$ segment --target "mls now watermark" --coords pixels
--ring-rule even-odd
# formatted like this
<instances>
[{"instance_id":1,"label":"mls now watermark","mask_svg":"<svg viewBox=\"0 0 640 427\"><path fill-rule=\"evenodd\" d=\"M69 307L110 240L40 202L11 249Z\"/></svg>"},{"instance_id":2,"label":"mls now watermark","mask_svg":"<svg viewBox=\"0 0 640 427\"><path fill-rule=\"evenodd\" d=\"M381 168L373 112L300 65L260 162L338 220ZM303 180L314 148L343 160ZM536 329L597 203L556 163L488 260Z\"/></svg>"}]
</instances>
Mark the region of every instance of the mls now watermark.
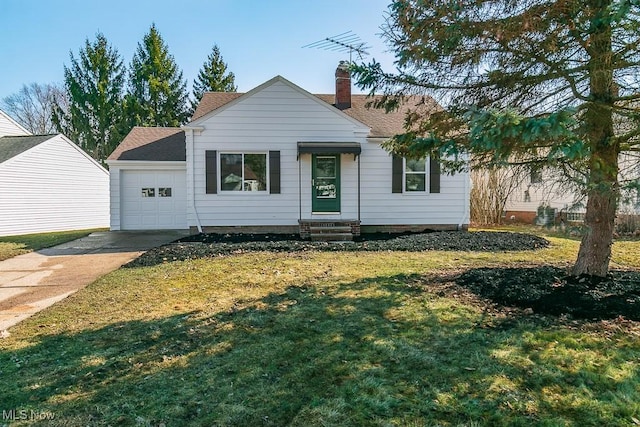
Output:
<instances>
[{"instance_id":1,"label":"mls now watermark","mask_svg":"<svg viewBox=\"0 0 640 427\"><path fill-rule=\"evenodd\" d=\"M2 410L2 421L42 421L51 420L55 419L55 413L47 411L43 411L20 409L12 409L8 410Z\"/></svg>"}]
</instances>

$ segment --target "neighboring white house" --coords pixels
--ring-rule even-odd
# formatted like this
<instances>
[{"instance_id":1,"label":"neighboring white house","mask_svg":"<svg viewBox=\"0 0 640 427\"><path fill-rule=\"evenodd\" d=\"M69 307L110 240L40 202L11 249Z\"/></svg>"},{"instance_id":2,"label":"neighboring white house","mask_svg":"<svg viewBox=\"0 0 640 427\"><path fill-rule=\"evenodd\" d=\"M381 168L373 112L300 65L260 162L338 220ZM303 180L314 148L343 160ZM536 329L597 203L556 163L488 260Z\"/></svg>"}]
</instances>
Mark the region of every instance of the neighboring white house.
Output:
<instances>
[{"instance_id":1,"label":"neighboring white house","mask_svg":"<svg viewBox=\"0 0 640 427\"><path fill-rule=\"evenodd\" d=\"M505 207L505 222L537 223L541 225L552 222L559 216L565 219L577 221L582 220L586 204L586 199L559 184L560 180L548 171L543 171L533 171L526 176L517 176L521 181L510 194Z\"/></svg>"},{"instance_id":2,"label":"neighboring white house","mask_svg":"<svg viewBox=\"0 0 640 427\"><path fill-rule=\"evenodd\" d=\"M570 190L561 184L563 179L546 170L541 172L533 171L529 176L523 177L522 181L511 194L505 206L505 222L537 223L541 225L550 223L554 221L581 222L584 218L587 199L585 195ZM622 153L619 157L619 180L625 188L629 181L639 182L640 172L640 162L638 156L632 153ZM618 215L640 215L640 190L636 188L623 189L619 202Z\"/></svg>"},{"instance_id":3,"label":"neighboring white house","mask_svg":"<svg viewBox=\"0 0 640 427\"><path fill-rule=\"evenodd\" d=\"M32 135L0 110L0 236L109 227L109 181L108 172L74 143L62 135Z\"/></svg>"},{"instance_id":4,"label":"neighboring white house","mask_svg":"<svg viewBox=\"0 0 640 427\"><path fill-rule=\"evenodd\" d=\"M23 127L4 112L0 109L0 137L7 136L21 136L30 135L30 132Z\"/></svg>"},{"instance_id":5,"label":"neighboring white house","mask_svg":"<svg viewBox=\"0 0 640 427\"><path fill-rule=\"evenodd\" d=\"M299 232L304 236L320 232L347 228L354 234L364 231L395 231L437 229L465 229L469 222L469 174L443 175L436 159L412 161L392 157L379 144L402 130L404 111L389 114L364 106L369 100L363 95L351 95L351 82L345 67L338 67L336 74L336 95L314 95L278 76L246 93L205 93L190 123L180 128L134 128L109 158L111 181L111 226L113 230L137 229L188 228L193 231L242 232ZM437 108L431 99L429 107Z\"/></svg>"}]
</instances>

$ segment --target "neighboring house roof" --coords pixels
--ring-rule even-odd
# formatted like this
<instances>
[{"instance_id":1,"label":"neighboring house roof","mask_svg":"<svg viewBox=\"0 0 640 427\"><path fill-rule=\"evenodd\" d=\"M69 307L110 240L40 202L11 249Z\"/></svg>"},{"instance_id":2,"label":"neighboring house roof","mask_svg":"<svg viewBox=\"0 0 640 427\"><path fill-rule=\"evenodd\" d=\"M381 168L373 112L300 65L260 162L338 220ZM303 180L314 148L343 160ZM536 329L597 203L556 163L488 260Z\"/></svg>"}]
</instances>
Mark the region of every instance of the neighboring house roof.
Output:
<instances>
[{"instance_id":1,"label":"neighboring house roof","mask_svg":"<svg viewBox=\"0 0 640 427\"><path fill-rule=\"evenodd\" d=\"M408 99L399 110L391 113L386 113L384 109L368 108L366 106L377 98L366 95L357 95L351 95L351 107L340 111L366 125L371 129L369 137L376 138L388 138L404 132L405 113L410 109L421 103L426 103L430 110L437 110L437 104L432 98L413 97ZM196 120L238 98L244 93L232 92L205 92L191 120ZM331 94L317 94L314 96L331 105L334 105L335 95Z\"/></svg>"},{"instance_id":2,"label":"neighboring house roof","mask_svg":"<svg viewBox=\"0 0 640 427\"><path fill-rule=\"evenodd\" d=\"M173 127L134 127L121 143L108 158L107 160L129 160L152 161L186 161L186 149L185 134L182 129Z\"/></svg>"},{"instance_id":3,"label":"neighboring house roof","mask_svg":"<svg viewBox=\"0 0 640 427\"><path fill-rule=\"evenodd\" d=\"M49 135L21 136L10 136L0 137L0 164L36 146L54 137L54 133Z\"/></svg>"}]
</instances>

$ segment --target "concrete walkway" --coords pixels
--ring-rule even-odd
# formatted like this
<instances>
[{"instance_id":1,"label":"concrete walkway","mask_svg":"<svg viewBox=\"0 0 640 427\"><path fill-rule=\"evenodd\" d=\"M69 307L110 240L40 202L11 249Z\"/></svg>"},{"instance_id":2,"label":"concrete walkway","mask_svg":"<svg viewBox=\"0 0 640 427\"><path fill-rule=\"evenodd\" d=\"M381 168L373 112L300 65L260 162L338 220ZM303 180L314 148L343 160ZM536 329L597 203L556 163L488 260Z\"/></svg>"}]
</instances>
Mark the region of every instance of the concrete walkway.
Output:
<instances>
[{"instance_id":1,"label":"concrete walkway","mask_svg":"<svg viewBox=\"0 0 640 427\"><path fill-rule=\"evenodd\" d=\"M173 241L187 235L188 231L172 230L170 231L134 232L97 232L83 238L53 247L22 255L0 262L0 336L6 334L5 330L45 308L61 300L140 255L147 250Z\"/></svg>"}]
</instances>

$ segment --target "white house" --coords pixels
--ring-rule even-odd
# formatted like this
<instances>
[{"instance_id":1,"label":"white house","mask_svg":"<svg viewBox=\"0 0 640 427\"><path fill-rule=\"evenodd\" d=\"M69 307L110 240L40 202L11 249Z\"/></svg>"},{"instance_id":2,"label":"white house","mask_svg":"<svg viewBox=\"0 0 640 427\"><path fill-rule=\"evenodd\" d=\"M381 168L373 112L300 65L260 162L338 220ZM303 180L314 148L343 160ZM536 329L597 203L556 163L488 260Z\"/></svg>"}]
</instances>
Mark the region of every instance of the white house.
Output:
<instances>
[{"instance_id":1,"label":"white house","mask_svg":"<svg viewBox=\"0 0 640 427\"><path fill-rule=\"evenodd\" d=\"M4 112L0 109L0 137L7 136L21 136L30 135L30 132L23 127Z\"/></svg>"},{"instance_id":2,"label":"white house","mask_svg":"<svg viewBox=\"0 0 640 427\"><path fill-rule=\"evenodd\" d=\"M108 172L74 143L62 135L32 135L0 110L0 236L109 227L109 181Z\"/></svg>"},{"instance_id":3,"label":"white house","mask_svg":"<svg viewBox=\"0 0 640 427\"><path fill-rule=\"evenodd\" d=\"M469 174L441 175L437 158L414 161L391 157L379 144L402 130L404 111L391 114L364 106L369 100L363 95L351 95L351 83L347 69L341 66L336 70L336 95L313 95L279 75L246 93L205 93L190 123L180 128L134 128L109 158L111 182L111 226L112 230L178 228L209 232L300 232L304 237L323 233L333 235L344 229L356 235L363 231L395 231L437 229L465 229L469 222ZM437 108L433 100L428 100L431 108Z\"/></svg>"},{"instance_id":4,"label":"white house","mask_svg":"<svg viewBox=\"0 0 640 427\"><path fill-rule=\"evenodd\" d=\"M526 176L519 177L521 181L510 194L505 207L505 222L537 223L543 225L553 221L558 217L572 221L581 221L584 214L587 199L572 191L568 191L566 187L561 185L562 179L545 170L546 171L533 171Z\"/></svg>"},{"instance_id":5,"label":"white house","mask_svg":"<svg viewBox=\"0 0 640 427\"><path fill-rule=\"evenodd\" d=\"M520 177L521 181L511 193L505 206L505 222L517 222L547 224L555 221L576 222L583 221L586 208L587 199L586 195L573 191L562 185L565 179L556 172L546 170L542 171L532 171L527 177ZM623 187L629 187L622 190L618 206L618 215L640 215L640 190L636 187L628 186L629 182L639 183L640 171L640 163L637 155L631 152L624 152L619 155L619 181Z\"/></svg>"}]
</instances>

